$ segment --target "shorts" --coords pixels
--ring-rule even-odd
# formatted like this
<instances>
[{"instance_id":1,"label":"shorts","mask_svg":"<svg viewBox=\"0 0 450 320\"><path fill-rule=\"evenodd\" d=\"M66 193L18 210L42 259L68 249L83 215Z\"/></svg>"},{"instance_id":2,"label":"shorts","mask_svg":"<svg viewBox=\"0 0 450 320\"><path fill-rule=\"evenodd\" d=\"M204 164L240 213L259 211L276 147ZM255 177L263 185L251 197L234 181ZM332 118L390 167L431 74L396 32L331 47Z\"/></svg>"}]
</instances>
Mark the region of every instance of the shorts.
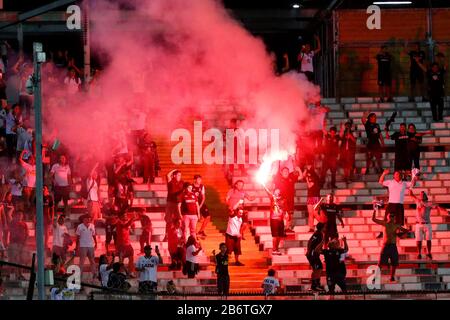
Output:
<instances>
[{"instance_id":1,"label":"shorts","mask_svg":"<svg viewBox=\"0 0 450 320\"><path fill-rule=\"evenodd\" d=\"M120 257L123 258L129 258L134 256L134 250L130 243L129 245L124 245L118 246L117 251Z\"/></svg>"},{"instance_id":2,"label":"shorts","mask_svg":"<svg viewBox=\"0 0 450 320\"><path fill-rule=\"evenodd\" d=\"M12 197L12 203L13 203L15 207L22 203L23 201L23 200L22 196L18 196L14 195Z\"/></svg>"},{"instance_id":3,"label":"shorts","mask_svg":"<svg viewBox=\"0 0 450 320\"><path fill-rule=\"evenodd\" d=\"M384 266L389 265L389 261L390 259L390 264L395 267L399 265L399 257L397 248L396 244L385 244L383 248L382 249L380 256L379 266Z\"/></svg>"},{"instance_id":4,"label":"shorts","mask_svg":"<svg viewBox=\"0 0 450 320\"><path fill-rule=\"evenodd\" d=\"M206 218L210 216L209 210L206 205L205 203L200 209L200 213L203 218Z\"/></svg>"},{"instance_id":5,"label":"shorts","mask_svg":"<svg viewBox=\"0 0 450 320\"><path fill-rule=\"evenodd\" d=\"M386 218L388 214L394 214L395 218L395 223L400 225L404 225L404 206L403 204L395 203L388 203L388 204L385 211L385 218Z\"/></svg>"},{"instance_id":6,"label":"shorts","mask_svg":"<svg viewBox=\"0 0 450 320\"><path fill-rule=\"evenodd\" d=\"M424 82L424 74L423 72L418 70L419 71L411 70L410 73L410 81L411 85L415 85L417 83L423 84Z\"/></svg>"},{"instance_id":7,"label":"shorts","mask_svg":"<svg viewBox=\"0 0 450 320\"><path fill-rule=\"evenodd\" d=\"M415 235L416 241L424 241L422 240L431 241L432 239L432 225L430 224L423 224L417 223L415 227Z\"/></svg>"},{"instance_id":8,"label":"shorts","mask_svg":"<svg viewBox=\"0 0 450 320\"><path fill-rule=\"evenodd\" d=\"M94 259L95 255L95 251L93 247L80 247L79 250L79 256L82 257L88 257Z\"/></svg>"},{"instance_id":9,"label":"shorts","mask_svg":"<svg viewBox=\"0 0 450 320\"><path fill-rule=\"evenodd\" d=\"M139 287L138 292L144 294L155 293L157 290L157 282L149 281L140 281L139 283Z\"/></svg>"},{"instance_id":10,"label":"shorts","mask_svg":"<svg viewBox=\"0 0 450 320\"><path fill-rule=\"evenodd\" d=\"M378 74L378 85L381 86L391 86L391 74L388 72L382 72Z\"/></svg>"},{"instance_id":11,"label":"shorts","mask_svg":"<svg viewBox=\"0 0 450 320\"><path fill-rule=\"evenodd\" d=\"M314 82L314 73L310 71L303 71L300 73L303 73L306 77L309 82Z\"/></svg>"},{"instance_id":12,"label":"shorts","mask_svg":"<svg viewBox=\"0 0 450 320\"><path fill-rule=\"evenodd\" d=\"M225 234L225 241L227 248L227 252L229 255L232 251L236 255L240 255L242 254L241 249L241 238L236 236L232 236L227 234Z\"/></svg>"},{"instance_id":13,"label":"shorts","mask_svg":"<svg viewBox=\"0 0 450 320\"><path fill-rule=\"evenodd\" d=\"M24 249L25 245L24 244L16 243L9 243L8 247L7 249L9 262L15 263L19 263L20 264L24 262Z\"/></svg>"},{"instance_id":14,"label":"shorts","mask_svg":"<svg viewBox=\"0 0 450 320\"><path fill-rule=\"evenodd\" d=\"M54 198L55 204L58 204L61 200L66 201L68 201L70 197L71 186L55 186L54 189Z\"/></svg>"},{"instance_id":15,"label":"shorts","mask_svg":"<svg viewBox=\"0 0 450 320\"><path fill-rule=\"evenodd\" d=\"M52 248L52 253L53 253L59 257L60 257L62 261L65 261L66 259L67 253L67 249L63 248L65 247L55 246L55 244Z\"/></svg>"},{"instance_id":16,"label":"shorts","mask_svg":"<svg viewBox=\"0 0 450 320\"><path fill-rule=\"evenodd\" d=\"M140 241L144 241L148 244L150 244L150 231L148 230L142 230L142 232L140 236Z\"/></svg>"},{"instance_id":17,"label":"shorts","mask_svg":"<svg viewBox=\"0 0 450 320\"><path fill-rule=\"evenodd\" d=\"M315 205L320 201L320 197L307 197L307 205Z\"/></svg>"},{"instance_id":18,"label":"shorts","mask_svg":"<svg viewBox=\"0 0 450 320\"><path fill-rule=\"evenodd\" d=\"M314 271L317 270L321 270L323 269L323 265L321 259L320 260L320 255L316 254L307 254L306 256L310 265Z\"/></svg>"},{"instance_id":19,"label":"shorts","mask_svg":"<svg viewBox=\"0 0 450 320\"><path fill-rule=\"evenodd\" d=\"M272 237L285 237L285 230L284 221L282 220L271 219L270 221L270 225Z\"/></svg>"}]
</instances>

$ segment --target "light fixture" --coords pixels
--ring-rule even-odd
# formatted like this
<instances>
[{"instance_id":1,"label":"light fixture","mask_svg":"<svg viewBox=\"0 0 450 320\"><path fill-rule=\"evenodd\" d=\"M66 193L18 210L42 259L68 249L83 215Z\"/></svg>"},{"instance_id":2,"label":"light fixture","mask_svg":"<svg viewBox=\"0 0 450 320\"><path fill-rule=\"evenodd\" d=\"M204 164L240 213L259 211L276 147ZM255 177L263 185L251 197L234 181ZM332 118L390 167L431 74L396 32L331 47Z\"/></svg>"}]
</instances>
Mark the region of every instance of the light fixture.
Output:
<instances>
[{"instance_id":1,"label":"light fixture","mask_svg":"<svg viewBox=\"0 0 450 320\"><path fill-rule=\"evenodd\" d=\"M376 5L408 5L412 4L412 1L376 1L372 3Z\"/></svg>"},{"instance_id":2,"label":"light fixture","mask_svg":"<svg viewBox=\"0 0 450 320\"><path fill-rule=\"evenodd\" d=\"M301 8L300 7L300 5L296 3L292 5L292 8L297 9Z\"/></svg>"}]
</instances>

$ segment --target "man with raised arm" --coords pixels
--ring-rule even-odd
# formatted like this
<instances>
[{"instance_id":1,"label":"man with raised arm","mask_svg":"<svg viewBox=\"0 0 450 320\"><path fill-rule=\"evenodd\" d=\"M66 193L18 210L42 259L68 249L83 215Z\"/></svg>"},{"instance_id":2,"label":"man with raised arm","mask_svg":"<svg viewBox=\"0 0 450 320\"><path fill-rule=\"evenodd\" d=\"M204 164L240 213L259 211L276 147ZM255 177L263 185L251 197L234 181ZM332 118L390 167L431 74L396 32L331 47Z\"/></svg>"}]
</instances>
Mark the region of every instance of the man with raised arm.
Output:
<instances>
[{"instance_id":1,"label":"man with raised arm","mask_svg":"<svg viewBox=\"0 0 450 320\"><path fill-rule=\"evenodd\" d=\"M409 195L415 200L416 206L416 219L415 236L417 243L418 254L417 259L422 259L421 251L422 253L422 241L425 240L427 241L427 256L431 261L432 257L431 251L432 243L432 234L431 213L431 209L446 210L439 207L439 206L429 201L427 194L423 190L418 198L411 189Z\"/></svg>"},{"instance_id":2,"label":"man with raised arm","mask_svg":"<svg viewBox=\"0 0 450 320\"><path fill-rule=\"evenodd\" d=\"M414 174L410 183L402 180L400 171L395 171L392 180L385 180L385 176L390 173L389 169L385 169L380 177L379 182L383 187L387 187L389 192L389 199L387 207L385 211L385 220L388 214L393 214L395 218L395 223L401 225L401 226L405 224L404 217L404 208L403 204L406 190L411 188L415 185L417 178Z\"/></svg>"},{"instance_id":3,"label":"man with raised arm","mask_svg":"<svg viewBox=\"0 0 450 320\"><path fill-rule=\"evenodd\" d=\"M324 234L324 246L327 246L330 239L340 238L337 229L336 218L340 221L342 228L344 228L344 223L342 217L342 211L338 205L334 203L334 194L329 194L326 199L326 203L323 205L324 197L313 207L316 213L316 219L320 222L325 223Z\"/></svg>"}]
</instances>

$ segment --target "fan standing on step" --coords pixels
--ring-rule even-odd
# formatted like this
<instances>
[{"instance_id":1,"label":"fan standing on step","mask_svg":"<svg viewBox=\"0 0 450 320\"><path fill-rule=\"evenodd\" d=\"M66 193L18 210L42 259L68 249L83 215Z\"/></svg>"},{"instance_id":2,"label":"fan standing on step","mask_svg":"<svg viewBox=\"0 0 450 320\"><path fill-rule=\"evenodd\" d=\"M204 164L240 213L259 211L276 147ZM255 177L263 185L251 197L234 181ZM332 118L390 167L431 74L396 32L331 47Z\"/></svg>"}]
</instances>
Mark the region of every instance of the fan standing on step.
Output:
<instances>
[{"instance_id":1,"label":"fan standing on step","mask_svg":"<svg viewBox=\"0 0 450 320\"><path fill-rule=\"evenodd\" d=\"M323 268L322 262L320 258L320 250L324 240L324 224L319 222L316 226L316 230L311 237L308 242L306 256L310 265L312 269L311 280L311 286L310 290L315 291L322 291L326 290L320 285L320 279Z\"/></svg>"},{"instance_id":2,"label":"fan standing on step","mask_svg":"<svg viewBox=\"0 0 450 320\"><path fill-rule=\"evenodd\" d=\"M431 209L445 210L437 205L432 203L428 198L427 194L423 191L420 193L420 197L415 196L411 189L409 195L415 200L416 206L416 219L415 236L417 243L417 247L418 253L417 260L422 258L421 251L422 253L422 241L426 239L427 245L427 256L431 261L432 257L431 251L432 243L432 234L431 213Z\"/></svg>"},{"instance_id":3,"label":"fan standing on step","mask_svg":"<svg viewBox=\"0 0 450 320\"><path fill-rule=\"evenodd\" d=\"M389 201L387 207L385 211L385 220L388 214L393 214L395 218L395 223L401 225L401 226L405 224L404 213L404 199L406 190L414 187L417 178L414 174L410 182L403 181L401 177L401 173L395 170L394 175L392 180L385 180L385 176L390 173L389 169L385 169L380 177L379 182L383 187L387 187L389 192Z\"/></svg>"},{"instance_id":4,"label":"fan standing on step","mask_svg":"<svg viewBox=\"0 0 450 320\"><path fill-rule=\"evenodd\" d=\"M202 178L199 174L194 176L193 193L196 195L198 204L199 205L202 222L200 229L198 233L198 236L206 237L205 230L207 226L210 221L210 215L209 210L205 203L206 199L206 194L205 187L202 183Z\"/></svg>"},{"instance_id":5,"label":"fan standing on step","mask_svg":"<svg viewBox=\"0 0 450 320\"><path fill-rule=\"evenodd\" d=\"M275 189L273 193L269 191L265 185L264 188L268 195L270 200L270 223L271 233L273 241L272 255L281 255L279 248L280 240L286 236L285 231L284 221L284 217L287 213L286 208L286 200L281 193L279 189Z\"/></svg>"},{"instance_id":6,"label":"fan standing on step","mask_svg":"<svg viewBox=\"0 0 450 320\"><path fill-rule=\"evenodd\" d=\"M384 220L380 220L376 218L376 214L380 206L374 206L374 209L372 217L372 221L378 224L383 226L385 230L384 233L383 247L380 254L379 264L378 265L379 267L391 265L391 274L390 281L395 281L395 273L399 263L399 259L397 245L397 238L400 234L408 232L408 230L403 228L401 225L395 222L395 214L391 212L386 216Z\"/></svg>"},{"instance_id":7,"label":"fan standing on step","mask_svg":"<svg viewBox=\"0 0 450 320\"><path fill-rule=\"evenodd\" d=\"M337 229L336 218L340 221L342 228L344 228L344 223L342 217L342 211L338 205L334 201L334 194L329 194L326 199L326 203L323 203L324 199L325 198L321 198L319 202L315 205L314 210L319 214L316 214L316 219L320 222L325 223L324 234L324 246L328 246L328 241L331 239L340 238Z\"/></svg>"},{"instance_id":8,"label":"fan standing on step","mask_svg":"<svg viewBox=\"0 0 450 320\"><path fill-rule=\"evenodd\" d=\"M368 114L365 112L361 120L365 128L367 138L366 161L366 170L365 175L369 174L369 170L374 157L375 158L374 167L377 173L381 172L382 164L381 160L382 156L382 148L384 148L384 140L382 135L380 126L377 122L377 117L375 113L370 113Z\"/></svg>"},{"instance_id":9,"label":"fan standing on step","mask_svg":"<svg viewBox=\"0 0 450 320\"><path fill-rule=\"evenodd\" d=\"M182 201L182 199L184 188L184 182L181 178L182 176L179 170L174 169L169 172L166 177L167 181L167 191L168 189L167 197L167 201L164 220L165 219L166 224L166 228L165 237L163 241L167 241L169 230L171 225L175 219L182 219L181 209L179 209L179 205Z\"/></svg>"},{"instance_id":10,"label":"fan standing on step","mask_svg":"<svg viewBox=\"0 0 450 320\"><path fill-rule=\"evenodd\" d=\"M247 212L243 210L244 204L244 200L246 199L250 201L254 201L252 200L256 199L243 190L244 186L244 180L237 180L234 184L232 189L227 193L226 200L228 207L230 215L233 215L237 208L242 206L242 220L241 233L240 237L245 240L244 234L247 228L248 216Z\"/></svg>"}]
</instances>

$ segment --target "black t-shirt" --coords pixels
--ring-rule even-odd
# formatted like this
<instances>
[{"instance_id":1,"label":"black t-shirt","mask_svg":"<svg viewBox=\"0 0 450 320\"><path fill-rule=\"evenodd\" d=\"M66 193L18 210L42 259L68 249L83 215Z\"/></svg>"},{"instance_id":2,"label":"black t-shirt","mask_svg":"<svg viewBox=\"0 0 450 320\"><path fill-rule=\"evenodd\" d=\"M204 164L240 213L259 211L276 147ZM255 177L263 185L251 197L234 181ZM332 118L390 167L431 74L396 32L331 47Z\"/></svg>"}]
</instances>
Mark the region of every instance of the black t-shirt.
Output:
<instances>
[{"instance_id":1,"label":"black t-shirt","mask_svg":"<svg viewBox=\"0 0 450 320\"><path fill-rule=\"evenodd\" d=\"M395 142L395 153L399 155L406 155L407 151L408 140L409 138L407 134L408 133L402 134L399 132L395 132L395 133L391 135L391 140L394 140Z\"/></svg>"},{"instance_id":2,"label":"black t-shirt","mask_svg":"<svg viewBox=\"0 0 450 320\"><path fill-rule=\"evenodd\" d=\"M119 289L124 289L126 284L126 275L125 275L122 273L117 273L113 271L109 275L108 282L107 284L108 288Z\"/></svg>"},{"instance_id":3,"label":"black t-shirt","mask_svg":"<svg viewBox=\"0 0 450 320\"><path fill-rule=\"evenodd\" d=\"M356 148L356 139L353 141L352 139L348 138L346 134L345 134L343 138L341 138L342 143L341 144L341 152L354 152Z\"/></svg>"},{"instance_id":4,"label":"black t-shirt","mask_svg":"<svg viewBox=\"0 0 450 320\"><path fill-rule=\"evenodd\" d=\"M437 72L432 72L431 70L427 72L428 77L428 81L429 87L430 96L435 97L443 97L444 95L444 76L445 72L442 68Z\"/></svg>"},{"instance_id":5,"label":"black t-shirt","mask_svg":"<svg viewBox=\"0 0 450 320\"><path fill-rule=\"evenodd\" d=\"M329 273L345 273L345 263L344 261L340 262L341 255L345 253L345 251L341 248L337 249L326 249L322 250L322 254L324 255L326 267L326 272Z\"/></svg>"},{"instance_id":6,"label":"black t-shirt","mask_svg":"<svg viewBox=\"0 0 450 320\"><path fill-rule=\"evenodd\" d=\"M419 61L422 65L424 62L425 56L425 52L421 50L419 51L410 51L409 54L411 63L410 66L410 71L416 73L422 73L423 71L419 66L414 58L419 57Z\"/></svg>"},{"instance_id":7,"label":"black t-shirt","mask_svg":"<svg viewBox=\"0 0 450 320\"><path fill-rule=\"evenodd\" d=\"M216 272L220 275L228 275L228 256L227 254L223 255L220 253L215 256L216 262Z\"/></svg>"},{"instance_id":8,"label":"black t-shirt","mask_svg":"<svg viewBox=\"0 0 450 320\"><path fill-rule=\"evenodd\" d=\"M320 206L320 210L326 215L327 219L327 227L330 229L336 229L336 220L338 213L339 215L341 211L340 209L337 205L333 203L334 204L321 204Z\"/></svg>"},{"instance_id":9,"label":"black t-shirt","mask_svg":"<svg viewBox=\"0 0 450 320\"><path fill-rule=\"evenodd\" d=\"M368 141L366 146L380 146L380 143L379 139L381 135L381 129L378 123L370 123L368 120L365 124L365 129Z\"/></svg>"},{"instance_id":10,"label":"black t-shirt","mask_svg":"<svg viewBox=\"0 0 450 320\"><path fill-rule=\"evenodd\" d=\"M421 136L417 136L416 133L409 133L408 131L408 138L409 136L408 143L408 149L410 152L413 151L417 151L419 148L421 141L422 143L422 138Z\"/></svg>"},{"instance_id":11,"label":"black t-shirt","mask_svg":"<svg viewBox=\"0 0 450 320\"><path fill-rule=\"evenodd\" d=\"M392 58L390 54L388 53L384 53L386 54L378 54L376 57L376 59L378 63L378 70L379 74L390 74L391 70L391 62Z\"/></svg>"},{"instance_id":12,"label":"black t-shirt","mask_svg":"<svg viewBox=\"0 0 450 320\"><path fill-rule=\"evenodd\" d=\"M339 152L339 143L341 139L339 135L336 134L333 138L330 134L326 134L325 137L324 147L326 152L330 155L336 155L336 157L328 157L329 160L333 159L337 159L336 158Z\"/></svg>"},{"instance_id":13,"label":"black t-shirt","mask_svg":"<svg viewBox=\"0 0 450 320\"><path fill-rule=\"evenodd\" d=\"M182 202L182 198L184 189L183 186L184 186L184 182L182 180L178 182L174 179L172 179L167 185L168 193L167 198L167 202L178 203Z\"/></svg>"},{"instance_id":14,"label":"black t-shirt","mask_svg":"<svg viewBox=\"0 0 450 320\"><path fill-rule=\"evenodd\" d=\"M315 254L313 250L323 241L323 233L320 231L315 231L311 237L308 242L307 251L307 255L313 255Z\"/></svg>"},{"instance_id":15,"label":"black t-shirt","mask_svg":"<svg viewBox=\"0 0 450 320\"><path fill-rule=\"evenodd\" d=\"M105 231L107 234L111 234L116 233L116 224L112 224L112 221L109 219L107 219L105 225Z\"/></svg>"},{"instance_id":16,"label":"black t-shirt","mask_svg":"<svg viewBox=\"0 0 450 320\"><path fill-rule=\"evenodd\" d=\"M314 170L308 170L306 174L307 190L307 197L320 197L320 181L319 177ZM310 187L308 183L308 182L314 184Z\"/></svg>"}]
</instances>

